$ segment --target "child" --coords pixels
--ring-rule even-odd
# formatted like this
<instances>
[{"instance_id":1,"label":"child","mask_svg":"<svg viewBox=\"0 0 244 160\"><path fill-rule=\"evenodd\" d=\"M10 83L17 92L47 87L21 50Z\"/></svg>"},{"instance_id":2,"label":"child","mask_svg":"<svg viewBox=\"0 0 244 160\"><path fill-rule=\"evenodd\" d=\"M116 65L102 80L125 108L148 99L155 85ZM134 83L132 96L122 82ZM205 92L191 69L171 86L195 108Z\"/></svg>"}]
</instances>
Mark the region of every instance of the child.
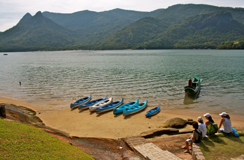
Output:
<instances>
[{"instance_id":1,"label":"child","mask_svg":"<svg viewBox=\"0 0 244 160\"><path fill-rule=\"evenodd\" d=\"M190 138L185 141L185 146L181 147L184 149L188 149L187 150L183 152L188 153L189 153L189 145L190 145L192 149L192 145L193 141L195 143L199 143L201 141L202 137L202 133L200 132L199 132L198 128L198 124L197 122L193 122L192 127L193 125L194 130L193 133Z\"/></svg>"}]
</instances>

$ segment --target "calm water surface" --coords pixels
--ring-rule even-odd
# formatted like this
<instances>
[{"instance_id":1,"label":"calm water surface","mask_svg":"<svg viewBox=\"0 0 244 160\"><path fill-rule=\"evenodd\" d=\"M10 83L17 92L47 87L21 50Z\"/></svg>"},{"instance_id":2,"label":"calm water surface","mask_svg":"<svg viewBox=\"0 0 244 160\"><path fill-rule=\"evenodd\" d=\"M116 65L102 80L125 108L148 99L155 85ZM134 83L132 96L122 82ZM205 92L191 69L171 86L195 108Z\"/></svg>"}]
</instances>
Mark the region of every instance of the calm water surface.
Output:
<instances>
[{"instance_id":1,"label":"calm water surface","mask_svg":"<svg viewBox=\"0 0 244 160\"><path fill-rule=\"evenodd\" d=\"M219 112L225 111L231 113L240 114L244 114L244 51L236 51L230 50L226 51L218 50L134 50L130 51L125 50L121 51L70 51L48 52L29 52L7 53L9 55L0 55L0 92L2 96L14 97L34 103L40 101L44 102L53 101L67 101L72 102L77 99L91 94L94 99L106 96L112 96L115 102L123 97L125 103L139 98L141 102L145 100L149 101L148 107L151 107L159 105L163 108L170 109L181 108L202 110L208 112L214 111ZM186 84L188 79L194 74L202 79L202 87L199 96L195 97L189 97L185 94L183 89ZM21 87L18 82L22 82ZM67 106L67 103L63 105Z\"/></svg>"}]
</instances>

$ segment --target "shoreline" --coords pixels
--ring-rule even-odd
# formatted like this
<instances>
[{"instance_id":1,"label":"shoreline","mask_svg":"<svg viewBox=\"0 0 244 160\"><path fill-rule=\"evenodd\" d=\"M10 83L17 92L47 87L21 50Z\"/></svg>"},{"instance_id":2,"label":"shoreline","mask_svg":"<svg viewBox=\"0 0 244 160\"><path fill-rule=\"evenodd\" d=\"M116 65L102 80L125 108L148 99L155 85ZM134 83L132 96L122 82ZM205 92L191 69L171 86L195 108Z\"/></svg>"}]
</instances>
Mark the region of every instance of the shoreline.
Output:
<instances>
[{"instance_id":1,"label":"shoreline","mask_svg":"<svg viewBox=\"0 0 244 160\"><path fill-rule=\"evenodd\" d=\"M143 111L137 114L124 118L123 115L114 116L111 111L100 115L93 113L90 114L89 110L85 110L80 112L76 109L71 111L69 105L66 107L57 107L50 105L38 105L8 98L0 97L0 103L8 104L12 104L18 106L22 106L33 110L36 112L36 116L40 118L46 126L62 131L69 134L69 136L86 137L91 137L106 138L117 139L121 137L133 136L137 136L143 132L162 127L165 121L169 120L169 119L178 117L184 119L192 119L196 121L198 116L203 116L206 112L187 109L163 109L163 105L160 113L150 118L146 118L145 114L149 109L148 107ZM230 115L232 124L232 127L238 130L244 130L243 120L244 122L244 116L236 115ZM219 125L220 118L219 114L222 110L216 113L210 113L212 116L214 121Z\"/></svg>"}]
</instances>

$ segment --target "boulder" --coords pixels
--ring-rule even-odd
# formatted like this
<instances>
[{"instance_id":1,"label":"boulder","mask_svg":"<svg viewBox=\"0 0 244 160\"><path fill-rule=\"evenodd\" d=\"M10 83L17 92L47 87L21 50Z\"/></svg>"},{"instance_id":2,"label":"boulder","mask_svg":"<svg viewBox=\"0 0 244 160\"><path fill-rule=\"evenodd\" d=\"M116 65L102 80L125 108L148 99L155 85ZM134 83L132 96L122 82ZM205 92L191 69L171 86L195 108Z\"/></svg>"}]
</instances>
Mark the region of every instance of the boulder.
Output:
<instances>
[{"instance_id":1,"label":"boulder","mask_svg":"<svg viewBox=\"0 0 244 160\"><path fill-rule=\"evenodd\" d=\"M166 121L164 125L163 126L167 128L167 127L176 128L184 128L186 126L187 122L187 121L181 118L173 118L171 119Z\"/></svg>"},{"instance_id":2,"label":"boulder","mask_svg":"<svg viewBox=\"0 0 244 160\"><path fill-rule=\"evenodd\" d=\"M1 104L0 105L0 117L6 118L6 116L5 105Z\"/></svg>"}]
</instances>

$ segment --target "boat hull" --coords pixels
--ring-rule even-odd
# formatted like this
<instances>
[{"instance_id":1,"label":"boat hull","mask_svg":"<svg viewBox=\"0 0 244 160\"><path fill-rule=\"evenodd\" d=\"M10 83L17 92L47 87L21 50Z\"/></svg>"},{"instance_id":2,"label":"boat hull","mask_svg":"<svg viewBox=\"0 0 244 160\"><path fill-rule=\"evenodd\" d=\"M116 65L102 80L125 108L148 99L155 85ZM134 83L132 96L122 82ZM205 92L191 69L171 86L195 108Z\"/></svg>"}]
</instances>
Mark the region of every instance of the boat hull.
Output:
<instances>
[{"instance_id":1,"label":"boat hull","mask_svg":"<svg viewBox=\"0 0 244 160\"><path fill-rule=\"evenodd\" d=\"M156 107L148 111L145 115L146 117L150 117L155 115L159 113L160 111L160 106Z\"/></svg>"},{"instance_id":2,"label":"boat hull","mask_svg":"<svg viewBox=\"0 0 244 160\"><path fill-rule=\"evenodd\" d=\"M113 109L113 113L114 115L118 114L123 113L123 109L124 110L128 107L132 105L138 104L139 103L139 99L135 100L135 101L124 104L118 107Z\"/></svg>"},{"instance_id":3,"label":"boat hull","mask_svg":"<svg viewBox=\"0 0 244 160\"><path fill-rule=\"evenodd\" d=\"M113 99L112 97L108 99L106 99L95 104L91 106L89 106L89 111L91 112L96 111L96 109L104 106L111 103Z\"/></svg>"},{"instance_id":4,"label":"boat hull","mask_svg":"<svg viewBox=\"0 0 244 160\"><path fill-rule=\"evenodd\" d=\"M200 89L201 85L202 79L201 79L194 75L193 78L188 81L188 85L184 87L185 93L187 93L189 95L193 95L198 93Z\"/></svg>"},{"instance_id":5,"label":"boat hull","mask_svg":"<svg viewBox=\"0 0 244 160\"><path fill-rule=\"evenodd\" d=\"M118 107L123 103L123 99L120 100L115 102L113 102L111 103L96 109L96 113L98 114L110 111L117 107Z\"/></svg>"},{"instance_id":6,"label":"boat hull","mask_svg":"<svg viewBox=\"0 0 244 160\"><path fill-rule=\"evenodd\" d=\"M126 116L134 114L139 112L145 109L147 105L147 100L145 101L142 103L141 103L134 105L130 106L124 110L123 111L123 115Z\"/></svg>"},{"instance_id":7,"label":"boat hull","mask_svg":"<svg viewBox=\"0 0 244 160\"><path fill-rule=\"evenodd\" d=\"M73 103L70 104L70 108L73 109L80 107L78 106L84 104L90 101L91 99L91 95L88 96L83 98L82 98L78 100Z\"/></svg>"},{"instance_id":8,"label":"boat hull","mask_svg":"<svg viewBox=\"0 0 244 160\"><path fill-rule=\"evenodd\" d=\"M97 103L106 99L108 97L106 96L103 98L97 99L86 103L82 105L79 105L79 109L80 111L83 110L90 108L88 107L91 106Z\"/></svg>"},{"instance_id":9,"label":"boat hull","mask_svg":"<svg viewBox=\"0 0 244 160\"><path fill-rule=\"evenodd\" d=\"M193 95L197 93L198 93L199 89L200 91L200 86L196 87L197 88L192 88L189 86L185 86L184 88L185 92L189 95Z\"/></svg>"}]
</instances>

